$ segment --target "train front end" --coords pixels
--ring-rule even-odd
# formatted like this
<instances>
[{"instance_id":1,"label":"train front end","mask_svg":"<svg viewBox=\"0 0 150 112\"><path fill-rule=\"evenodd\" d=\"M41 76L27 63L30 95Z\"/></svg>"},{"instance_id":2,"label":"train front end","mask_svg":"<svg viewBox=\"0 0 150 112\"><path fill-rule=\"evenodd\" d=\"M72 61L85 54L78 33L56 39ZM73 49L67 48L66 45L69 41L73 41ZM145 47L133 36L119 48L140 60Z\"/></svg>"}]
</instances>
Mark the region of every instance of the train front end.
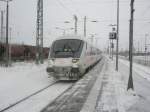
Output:
<instances>
[{"instance_id":1,"label":"train front end","mask_svg":"<svg viewBox=\"0 0 150 112\"><path fill-rule=\"evenodd\" d=\"M54 41L51 47L50 53L49 56L47 71L49 75L53 77L58 80L77 80L79 79L81 75L81 70L82 72L80 65L80 56L82 52L83 45L83 41L79 39L61 39Z\"/></svg>"}]
</instances>

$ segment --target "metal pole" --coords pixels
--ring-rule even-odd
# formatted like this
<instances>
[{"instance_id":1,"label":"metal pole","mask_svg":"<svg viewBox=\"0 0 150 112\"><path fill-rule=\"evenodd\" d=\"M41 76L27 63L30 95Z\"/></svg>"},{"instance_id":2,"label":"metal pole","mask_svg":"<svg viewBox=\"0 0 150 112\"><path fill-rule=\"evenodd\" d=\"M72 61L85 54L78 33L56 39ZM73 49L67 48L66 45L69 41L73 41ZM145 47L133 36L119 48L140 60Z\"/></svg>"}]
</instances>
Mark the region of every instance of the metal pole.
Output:
<instances>
[{"instance_id":1,"label":"metal pole","mask_svg":"<svg viewBox=\"0 0 150 112\"><path fill-rule=\"evenodd\" d=\"M112 41L112 61L113 59L113 51L114 47L113 42L113 38Z\"/></svg>"},{"instance_id":2,"label":"metal pole","mask_svg":"<svg viewBox=\"0 0 150 112\"><path fill-rule=\"evenodd\" d=\"M129 51L130 55L129 53L130 57L130 70L128 84L127 90L130 89L134 90L133 82L132 73L133 61L132 63L133 59L133 56L132 58L133 52L132 54L133 50L133 22L134 8L134 0L131 0L131 13L130 17L131 15L130 24L130 35L129 33L130 43L129 41L130 47L129 49L130 53Z\"/></svg>"},{"instance_id":3,"label":"metal pole","mask_svg":"<svg viewBox=\"0 0 150 112\"><path fill-rule=\"evenodd\" d=\"M77 20L78 20L76 15L74 15L75 23L75 36L77 33Z\"/></svg>"},{"instance_id":4,"label":"metal pole","mask_svg":"<svg viewBox=\"0 0 150 112\"><path fill-rule=\"evenodd\" d=\"M43 62L43 0L37 0L37 22L36 37L36 64L39 64L39 60L42 64Z\"/></svg>"},{"instance_id":5,"label":"metal pole","mask_svg":"<svg viewBox=\"0 0 150 112\"><path fill-rule=\"evenodd\" d=\"M39 1L41 0L37 0L37 23L36 36L36 64L39 64Z\"/></svg>"},{"instance_id":6,"label":"metal pole","mask_svg":"<svg viewBox=\"0 0 150 112\"><path fill-rule=\"evenodd\" d=\"M86 37L86 15L84 18L84 37Z\"/></svg>"},{"instance_id":7,"label":"metal pole","mask_svg":"<svg viewBox=\"0 0 150 112\"><path fill-rule=\"evenodd\" d=\"M4 11L1 11L1 41L3 44L3 37L4 39L3 35L4 37L3 32L3 23L4 15Z\"/></svg>"},{"instance_id":8,"label":"metal pole","mask_svg":"<svg viewBox=\"0 0 150 112\"><path fill-rule=\"evenodd\" d=\"M9 28L10 32L9 43L9 65L11 65L11 34L12 28Z\"/></svg>"},{"instance_id":9,"label":"metal pole","mask_svg":"<svg viewBox=\"0 0 150 112\"><path fill-rule=\"evenodd\" d=\"M147 38L147 33L145 36L145 66L147 63L147 42L146 44Z\"/></svg>"},{"instance_id":10,"label":"metal pole","mask_svg":"<svg viewBox=\"0 0 150 112\"><path fill-rule=\"evenodd\" d=\"M67 34L66 33L65 28L63 31L63 35Z\"/></svg>"},{"instance_id":11,"label":"metal pole","mask_svg":"<svg viewBox=\"0 0 150 112\"><path fill-rule=\"evenodd\" d=\"M111 39L109 39L110 45L110 49L109 52L110 50L109 54L110 60L111 58Z\"/></svg>"},{"instance_id":12,"label":"metal pole","mask_svg":"<svg viewBox=\"0 0 150 112\"><path fill-rule=\"evenodd\" d=\"M116 50L116 71L118 71L118 59L119 45L119 0L117 0L117 37Z\"/></svg>"},{"instance_id":13,"label":"metal pole","mask_svg":"<svg viewBox=\"0 0 150 112\"><path fill-rule=\"evenodd\" d=\"M43 55L44 57L43 52L43 0L41 0L41 44L40 49L41 47L40 51L40 55L41 53L40 57L41 61L40 59L42 65L43 63L43 57L44 59Z\"/></svg>"},{"instance_id":14,"label":"metal pole","mask_svg":"<svg viewBox=\"0 0 150 112\"><path fill-rule=\"evenodd\" d=\"M139 44L139 40L138 42L138 56L140 52Z\"/></svg>"},{"instance_id":15,"label":"metal pole","mask_svg":"<svg viewBox=\"0 0 150 112\"><path fill-rule=\"evenodd\" d=\"M9 30L8 32L9 24L8 26L9 22L8 24L9 20L9 5L7 0L7 5L6 12L7 10L6 15L6 67L8 67L9 59L8 54L9 56L9 45L8 40L9 36L8 38L9 34L8 36Z\"/></svg>"}]
</instances>

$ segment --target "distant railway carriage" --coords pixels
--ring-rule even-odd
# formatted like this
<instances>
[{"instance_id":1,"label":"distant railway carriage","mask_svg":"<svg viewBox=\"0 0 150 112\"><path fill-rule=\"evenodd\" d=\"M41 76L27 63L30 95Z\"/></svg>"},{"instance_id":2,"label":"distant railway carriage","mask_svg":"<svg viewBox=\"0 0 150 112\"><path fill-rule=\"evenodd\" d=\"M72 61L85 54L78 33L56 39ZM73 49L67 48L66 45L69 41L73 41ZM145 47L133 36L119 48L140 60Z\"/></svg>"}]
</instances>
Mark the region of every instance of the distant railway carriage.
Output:
<instances>
[{"instance_id":1,"label":"distant railway carriage","mask_svg":"<svg viewBox=\"0 0 150 112\"><path fill-rule=\"evenodd\" d=\"M5 49L4 45L1 43L0 44L0 61L1 61L4 55Z\"/></svg>"},{"instance_id":2,"label":"distant railway carriage","mask_svg":"<svg viewBox=\"0 0 150 112\"><path fill-rule=\"evenodd\" d=\"M47 70L48 74L59 80L77 80L81 77L82 77L86 70L97 62L99 61L102 56L101 51L98 49L89 44L79 36L63 36L53 42L51 48L49 55L48 61L48 65Z\"/></svg>"},{"instance_id":3,"label":"distant railway carriage","mask_svg":"<svg viewBox=\"0 0 150 112\"><path fill-rule=\"evenodd\" d=\"M31 60L35 59L36 53L36 47L31 45L25 45L15 44L11 44L11 49L8 49L11 51L9 51L11 54L11 59L15 61L18 60ZM0 44L0 60L4 59L3 60L5 59L6 48L6 45L4 44ZM47 58L48 56L49 48L46 47L44 48L43 49L44 58Z\"/></svg>"}]
</instances>

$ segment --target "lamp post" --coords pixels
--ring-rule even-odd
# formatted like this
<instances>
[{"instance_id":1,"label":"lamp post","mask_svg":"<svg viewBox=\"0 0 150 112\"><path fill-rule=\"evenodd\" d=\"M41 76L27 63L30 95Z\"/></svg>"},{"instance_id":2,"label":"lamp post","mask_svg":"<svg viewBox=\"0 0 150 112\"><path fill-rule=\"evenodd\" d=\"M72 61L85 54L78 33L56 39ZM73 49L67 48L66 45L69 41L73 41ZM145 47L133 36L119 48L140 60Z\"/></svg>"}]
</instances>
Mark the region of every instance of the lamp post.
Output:
<instances>
[{"instance_id":1,"label":"lamp post","mask_svg":"<svg viewBox=\"0 0 150 112\"><path fill-rule=\"evenodd\" d=\"M4 19L4 11L2 9L1 14L1 41L0 39L1 43L4 43L3 38L4 40L4 32L3 27L4 29L3 25Z\"/></svg>"},{"instance_id":2,"label":"lamp post","mask_svg":"<svg viewBox=\"0 0 150 112\"><path fill-rule=\"evenodd\" d=\"M67 34L66 33L66 30L73 30L75 28L68 28L66 29L58 27L55 27L56 29L61 30L63 31L63 35Z\"/></svg>"},{"instance_id":3,"label":"lamp post","mask_svg":"<svg viewBox=\"0 0 150 112\"><path fill-rule=\"evenodd\" d=\"M9 53L8 58L9 56L9 65L11 65L11 46L12 42L11 44L12 39L11 36L12 28L10 26L9 31L10 32L9 35L10 35L9 40L9 51L8 51Z\"/></svg>"},{"instance_id":4,"label":"lamp post","mask_svg":"<svg viewBox=\"0 0 150 112\"><path fill-rule=\"evenodd\" d=\"M88 39L91 39L91 44L94 45L94 39L97 34L90 34L91 36L92 37Z\"/></svg>"},{"instance_id":5,"label":"lamp post","mask_svg":"<svg viewBox=\"0 0 150 112\"><path fill-rule=\"evenodd\" d=\"M74 26L75 24L74 31L75 35L77 35L77 26L78 18L75 14L74 16L74 20L75 20Z\"/></svg>"},{"instance_id":6,"label":"lamp post","mask_svg":"<svg viewBox=\"0 0 150 112\"><path fill-rule=\"evenodd\" d=\"M85 15L84 20L84 37L86 37L87 33L87 17ZM99 21L95 20L90 21L96 23Z\"/></svg>"},{"instance_id":7,"label":"lamp post","mask_svg":"<svg viewBox=\"0 0 150 112\"><path fill-rule=\"evenodd\" d=\"M116 71L118 71L118 59L119 45L119 0L117 0L117 31L116 44Z\"/></svg>"},{"instance_id":8,"label":"lamp post","mask_svg":"<svg viewBox=\"0 0 150 112\"><path fill-rule=\"evenodd\" d=\"M64 21L64 23L70 23L70 21Z\"/></svg>"},{"instance_id":9,"label":"lamp post","mask_svg":"<svg viewBox=\"0 0 150 112\"><path fill-rule=\"evenodd\" d=\"M147 47L148 49L147 42L147 38L148 34L145 34L145 65L147 65Z\"/></svg>"},{"instance_id":10,"label":"lamp post","mask_svg":"<svg viewBox=\"0 0 150 112\"><path fill-rule=\"evenodd\" d=\"M9 2L13 0L0 0L1 1L3 1L7 3L6 12L6 67L8 67L9 63L9 44L8 40L9 36Z\"/></svg>"}]
</instances>

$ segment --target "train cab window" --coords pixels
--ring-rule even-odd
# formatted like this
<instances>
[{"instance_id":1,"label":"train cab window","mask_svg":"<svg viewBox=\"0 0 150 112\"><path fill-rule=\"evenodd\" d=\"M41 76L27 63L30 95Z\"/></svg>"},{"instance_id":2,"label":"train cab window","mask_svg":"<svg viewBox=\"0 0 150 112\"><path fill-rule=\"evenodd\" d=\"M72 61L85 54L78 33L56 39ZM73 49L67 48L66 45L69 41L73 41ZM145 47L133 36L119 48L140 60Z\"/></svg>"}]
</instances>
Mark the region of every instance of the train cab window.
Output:
<instances>
[{"instance_id":1,"label":"train cab window","mask_svg":"<svg viewBox=\"0 0 150 112\"><path fill-rule=\"evenodd\" d=\"M78 39L60 39L62 40L57 40L53 43L51 51L51 57L60 58L75 57L80 57L80 56L82 49L83 45L83 41Z\"/></svg>"}]
</instances>

